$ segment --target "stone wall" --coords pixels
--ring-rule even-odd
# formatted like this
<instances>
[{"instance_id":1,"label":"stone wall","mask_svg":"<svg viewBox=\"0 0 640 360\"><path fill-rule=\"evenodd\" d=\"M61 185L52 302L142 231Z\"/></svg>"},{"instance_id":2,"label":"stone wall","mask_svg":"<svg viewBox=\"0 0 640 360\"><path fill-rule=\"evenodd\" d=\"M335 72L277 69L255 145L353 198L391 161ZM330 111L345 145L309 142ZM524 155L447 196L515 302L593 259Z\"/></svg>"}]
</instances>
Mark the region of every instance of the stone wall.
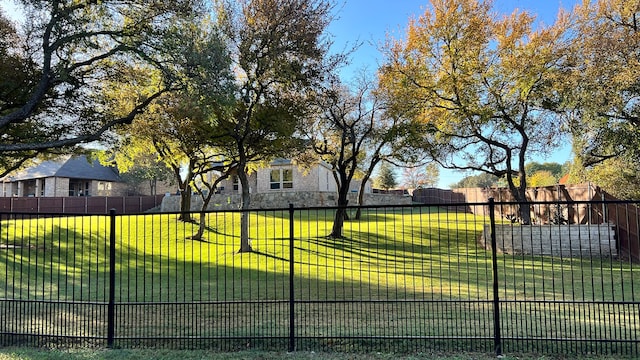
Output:
<instances>
[{"instance_id":1,"label":"stone wall","mask_svg":"<svg viewBox=\"0 0 640 360\"><path fill-rule=\"evenodd\" d=\"M115 182L96 180L90 180L90 189L89 193L92 196L128 196L128 191L129 185L125 183L119 182Z\"/></svg>"},{"instance_id":2,"label":"stone wall","mask_svg":"<svg viewBox=\"0 0 640 360\"><path fill-rule=\"evenodd\" d=\"M69 196L69 178L54 177L50 177L45 179L45 197L60 197Z\"/></svg>"},{"instance_id":3,"label":"stone wall","mask_svg":"<svg viewBox=\"0 0 640 360\"><path fill-rule=\"evenodd\" d=\"M333 192L282 192L267 193L252 194L251 205L251 209L287 208L290 203L299 208L310 207L336 206L337 194ZM378 205L383 206L406 205L413 203L411 197L385 194L365 194L365 205ZM240 194L234 194L230 195L214 195L208 207L209 210L231 210L239 208L240 200ZM163 198L161 212L175 212L179 211L180 206L180 196L174 195ZM198 195L193 195L191 207L192 211L196 211L200 210L202 202ZM349 205L357 205L357 199L356 194L350 194L349 201Z\"/></svg>"},{"instance_id":4,"label":"stone wall","mask_svg":"<svg viewBox=\"0 0 640 360\"><path fill-rule=\"evenodd\" d=\"M496 225L496 240L498 251L502 253L513 254L589 257L611 257L617 255L614 225L608 224L592 224L590 225L538 225L530 226ZM491 249L490 226L486 224L480 243L487 249Z\"/></svg>"}]
</instances>

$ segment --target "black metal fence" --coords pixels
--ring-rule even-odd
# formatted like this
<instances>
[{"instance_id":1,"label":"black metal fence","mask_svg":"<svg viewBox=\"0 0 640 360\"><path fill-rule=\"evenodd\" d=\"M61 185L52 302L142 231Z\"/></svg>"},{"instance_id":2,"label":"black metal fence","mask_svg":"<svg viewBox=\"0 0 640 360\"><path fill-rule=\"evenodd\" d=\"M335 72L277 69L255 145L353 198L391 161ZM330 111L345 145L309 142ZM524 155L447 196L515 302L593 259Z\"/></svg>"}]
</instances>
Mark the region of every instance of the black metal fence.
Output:
<instances>
[{"instance_id":1,"label":"black metal fence","mask_svg":"<svg viewBox=\"0 0 640 360\"><path fill-rule=\"evenodd\" d=\"M628 234L624 244L617 235L623 223L627 230L640 222L632 202L531 203L532 213L549 215L532 225L521 225L496 217L496 208L513 204L488 202L461 204L458 212L433 205L363 207L361 219L353 219L357 208L349 208L342 239L328 238L336 208L292 208L248 211L252 252L239 253L241 212L207 212L204 236L201 240L192 239L200 224L179 221L179 214L40 216L14 214L0 223L0 346L84 346L206 348L226 351L238 349L341 351L463 351L509 353L519 352L636 355L640 354L640 270L632 251L639 241ZM582 224L565 224L563 213L578 211Z\"/></svg>"}]
</instances>

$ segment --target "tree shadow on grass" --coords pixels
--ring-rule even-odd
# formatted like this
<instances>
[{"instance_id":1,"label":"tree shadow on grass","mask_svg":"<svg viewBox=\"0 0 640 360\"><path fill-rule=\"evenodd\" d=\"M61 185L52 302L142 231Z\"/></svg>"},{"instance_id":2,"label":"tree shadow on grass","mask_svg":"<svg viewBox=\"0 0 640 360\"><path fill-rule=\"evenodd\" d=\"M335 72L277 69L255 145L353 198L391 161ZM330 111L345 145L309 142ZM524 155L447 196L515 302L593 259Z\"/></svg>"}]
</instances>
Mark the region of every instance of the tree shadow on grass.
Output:
<instances>
[{"instance_id":1,"label":"tree shadow on grass","mask_svg":"<svg viewBox=\"0 0 640 360\"><path fill-rule=\"evenodd\" d=\"M422 234L408 247L404 237L397 239L393 233L382 236L373 232L352 232L347 239L331 240L324 238L296 239L294 286L295 296L296 328L302 337L350 346L348 337L377 337L381 347L386 347L385 338L430 336L455 340L456 336L489 338L486 298L477 301L464 295L465 287L476 281L479 294L488 294L491 286L487 256L467 257L463 250L471 244L442 236L450 229L444 227ZM215 243L194 244L180 240L181 232L134 232L135 240L118 236L116 248L116 343L122 346L174 342L179 346L186 344L235 344L246 347L282 346L287 336L289 316L289 248L282 238L261 239L276 244L264 250L230 257L227 249L235 246L236 239L222 237ZM52 337L105 339L105 297L108 281L108 239L103 229L76 229L69 222L52 223L42 233L14 236L37 246L0 250L0 264L8 271L0 280L6 295L0 305L3 316L2 333L32 334L40 338ZM556 314L568 328L593 329L581 335L604 334L615 340L616 322L594 324L594 319L609 320L611 316L566 318L566 305L544 307L518 304L509 307L509 321L531 324ZM519 271L518 258L502 255L504 272ZM553 276L553 259L530 259L534 263L551 264L543 276ZM350 263L359 265L376 260L377 268L362 266L355 271L347 267L345 253ZM540 334L556 335L556 327L539 328ZM604 307L579 311L612 311L608 305ZM524 279L514 275L514 283ZM322 257L324 263L312 263Z\"/></svg>"}]
</instances>

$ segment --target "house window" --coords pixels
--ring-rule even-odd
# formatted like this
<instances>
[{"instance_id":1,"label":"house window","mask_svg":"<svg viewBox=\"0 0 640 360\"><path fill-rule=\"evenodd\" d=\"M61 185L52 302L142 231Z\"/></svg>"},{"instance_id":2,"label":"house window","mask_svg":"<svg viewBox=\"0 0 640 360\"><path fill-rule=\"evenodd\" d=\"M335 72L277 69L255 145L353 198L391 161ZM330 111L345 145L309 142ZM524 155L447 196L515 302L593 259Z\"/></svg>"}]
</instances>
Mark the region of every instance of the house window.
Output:
<instances>
[{"instance_id":1,"label":"house window","mask_svg":"<svg viewBox=\"0 0 640 360\"><path fill-rule=\"evenodd\" d=\"M82 182L70 181L69 184L69 196L90 196L90 183L88 182Z\"/></svg>"},{"instance_id":2,"label":"house window","mask_svg":"<svg viewBox=\"0 0 640 360\"><path fill-rule=\"evenodd\" d=\"M270 176L270 189L274 190L283 189L293 189L293 173L292 169L277 169L271 171Z\"/></svg>"},{"instance_id":3,"label":"house window","mask_svg":"<svg viewBox=\"0 0 640 360\"><path fill-rule=\"evenodd\" d=\"M232 178L233 189L234 191L238 191L239 189L239 177L237 175L233 175Z\"/></svg>"},{"instance_id":4,"label":"house window","mask_svg":"<svg viewBox=\"0 0 640 360\"><path fill-rule=\"evenodd\" d=\"M281 175L281 170L271 170L270 177L270 189L274 190L276 189L280 189L281 185L280 183Z\"/></svg>"},{"instance_id":5,"label":"house window","mask_svg":"<svg viewBox=\"0 0 640 360\"><path fill-rule=\"evenodd\" d=\"M284 189L292 189L293 187L293 171L290 169L283 169L282 172L282 184Z\"/></svg>"}]
</instances>

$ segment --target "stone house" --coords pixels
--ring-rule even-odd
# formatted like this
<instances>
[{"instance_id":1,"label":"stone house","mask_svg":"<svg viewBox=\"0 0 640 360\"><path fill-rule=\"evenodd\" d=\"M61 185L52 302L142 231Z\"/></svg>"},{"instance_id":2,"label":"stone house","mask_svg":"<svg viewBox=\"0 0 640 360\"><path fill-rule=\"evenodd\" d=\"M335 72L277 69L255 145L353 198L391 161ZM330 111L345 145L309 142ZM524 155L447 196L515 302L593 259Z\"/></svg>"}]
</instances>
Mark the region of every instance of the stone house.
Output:
<instances>
[{"instance_id":1,"label":"stone house","mask_svg":"<svg viewBox=\"0 0 640 360\"><path fill-rule=\"evenodd\" d=\"M321 162L308 169L301 169L289 159L276 159L270 163L269 167L258 169L249 176L249 182L251 198L251 208L265 209L286 207L290 204L299 207L335 206L337 198L337 186L329 165ZM237 209L241 201L241 187L237 175L232 175L230 178L220 183L209 205L209 210L216 210ZM371 186L369 182L365 189L365 204L403 204L410 203L411 198L392 195L385 195L373 194ZM180 207L180 196L166 196L162 203L162 211L178 211ZM356 204L360 181L353 180L350 187L349 204ZM193 196L191 207L194 211L200 209L202 202L199 196Z\"/></svg>"},{"instance_id":2,"label":"stone house","mask_svg":"<svg viewBox=\"0 0 640 360\"><path fill-rule=\"evenodd\" d=\"M128 185L123 182L115 169L101 165L96 159L92 163L84 156L72 156L54 160L48 160L0 179L2 183L2 189L0 196L5 197L63 197L86 196L121 196L126 195Z\"/></svg>"},{"instance_id":3,"label":"stone house","mask_svg":"<svg viewBox=\"0 0 640 360\"><path fill-rule=\"evenodd\" d=\"M259 169L251 174L249 178L250 190L250 194L259 194L283 192L294 192L298 193L303 192L337 192L337 187L330 167L328 164L321 162L313 166L309 169L301 169L288 159L276 159L270 163L269 167ZM237 175L232 175L231 177L220 184L217 192L221 194L239 194L241 187ZM361 182L355 179L351 184L350 192L357 193ZM370 193L373 191L368 183L364 193Z\"/></svg>"}]
</instances>

